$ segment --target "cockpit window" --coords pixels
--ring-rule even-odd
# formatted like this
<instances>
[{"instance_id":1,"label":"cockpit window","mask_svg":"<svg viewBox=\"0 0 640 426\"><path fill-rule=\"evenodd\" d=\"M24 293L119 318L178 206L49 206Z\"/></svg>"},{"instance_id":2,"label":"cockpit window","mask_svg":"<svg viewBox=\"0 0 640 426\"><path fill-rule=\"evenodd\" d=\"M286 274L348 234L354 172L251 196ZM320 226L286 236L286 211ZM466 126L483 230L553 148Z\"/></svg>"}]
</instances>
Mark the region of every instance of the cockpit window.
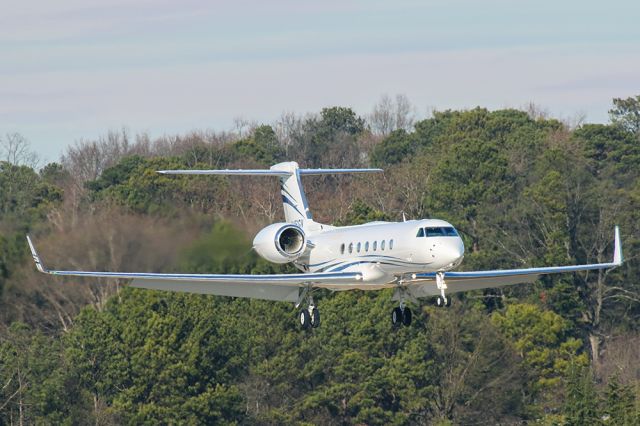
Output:
<instances>
[{"instance_id":1,"label":"cockpit window","mask_svg":"<svg viewBox=\"0 0 640 426\"><path fill-rule=\"evenodd\" d=\"M417 233L416 237L424 237L425 235L424 228L420 228Z\"/></svg>"},{"instance_id":2,"label":"cockpit window","mask_svg":"<svg viewBox=\"0 0 640 426\"><path fill-rule=\"evenodd\" d=\"M446 236L458 236L458 234L454 227L443 227L443 229L445 233Z\"/></svg>"},{"instance_id":3,"label":"cockpit window","mask_svg":"<svg viewBox=\"0 0 640 426\"><path fill-rule=\"evenodd\" d=\"M427 227L426 229L425 227L427 237L431 237L452 236L458 236L458 234L456 230L452 227Z\"/></svg>"}]
</instances>

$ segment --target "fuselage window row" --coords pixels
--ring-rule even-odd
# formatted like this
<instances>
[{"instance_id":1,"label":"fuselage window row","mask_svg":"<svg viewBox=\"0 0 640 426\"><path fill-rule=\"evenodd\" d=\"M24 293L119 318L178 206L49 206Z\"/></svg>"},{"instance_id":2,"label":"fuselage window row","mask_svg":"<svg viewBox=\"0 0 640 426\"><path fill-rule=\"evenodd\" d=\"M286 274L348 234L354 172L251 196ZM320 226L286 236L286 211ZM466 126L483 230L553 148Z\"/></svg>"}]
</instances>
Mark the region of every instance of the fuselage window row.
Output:
<instances>
[{"instance_id":1,"label":"fuselage window row","mask_svg":"<svg viewBox=\"0 0 640 426\"><path fill-rule=\"evenodd\" d=\"M372 251L377 251L378 247L378 241L374 241L371 245L369 241L364 242L364 251L368 253L371 246ZM344 242L340 246L340 254L345 254L345 249L347 249L349 254L352 254L354 250L354 244L352 241L348 246L348 249ZM363 247L361 242L357 242L355 248L356 252L360 253ZM382 240L379 246L381 251L385 251L385 244L386 240ZM394 240L390 238L388 246L389 250L393 249Z\"/></svg>"}]
</instances>

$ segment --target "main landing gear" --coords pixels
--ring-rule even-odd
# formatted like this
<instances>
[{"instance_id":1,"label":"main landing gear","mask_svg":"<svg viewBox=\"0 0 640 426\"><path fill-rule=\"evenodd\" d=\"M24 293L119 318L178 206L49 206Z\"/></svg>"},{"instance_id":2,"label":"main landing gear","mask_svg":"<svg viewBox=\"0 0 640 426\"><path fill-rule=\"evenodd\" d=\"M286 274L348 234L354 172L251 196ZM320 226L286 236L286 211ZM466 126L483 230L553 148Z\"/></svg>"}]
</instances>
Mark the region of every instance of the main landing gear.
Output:
<instances>
[{"instance_id":1,"label":"main landing gear","mask_svg":"<svg viewBox=\"0 0 640 426\"><path fill-rule=\"evenodd\" d=\"M301 327L304 330L308 329L311 327L315 328L319 327L320 323L320 314L318 308L315 306L312 293L312 289L308 286L304 288L304 289L300 295L298 302L296 304L296 308L299 308L302 303L305 299L308 301L308 307L304 308L300 311L298 316Z\"/></svg>"},{"instance_id":2,"label":"main landing gear","mask_svg":"<svg viewBox=\"0 0 640 426\"><path fill-rule=\"evenodd\" d=\"M400 306L393 309L391 318L393 326L397 327L401 324L408 326L412 323L412 313L410 309L406 307L403 301L401 301Z\"/></svg>"}]
</instances>

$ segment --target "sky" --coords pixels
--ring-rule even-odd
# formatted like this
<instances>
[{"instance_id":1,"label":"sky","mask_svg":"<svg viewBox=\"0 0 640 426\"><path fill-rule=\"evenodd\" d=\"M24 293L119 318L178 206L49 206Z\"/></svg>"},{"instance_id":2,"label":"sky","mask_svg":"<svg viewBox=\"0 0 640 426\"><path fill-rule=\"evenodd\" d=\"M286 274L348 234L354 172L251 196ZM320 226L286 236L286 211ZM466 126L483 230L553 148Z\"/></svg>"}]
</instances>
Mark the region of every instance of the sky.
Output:
<instances>
[{"instance_id":1,"label":"sky","mask_svg":"<svg viewBox=\"0 0 640 426\"><path fill-rule=\"evenodd\" d=\"M67 146L81 140L92 140L123 127L135 134L145 132L154 137L197 130L230 130L237 117L266 124L277 120L283 112L314 113L328 106L348 106L365 116L383 94L405 94L416 107L419 119L433 110L468 108L522 108L532 102L555 117L570 121L583 116L587 122L607 122L612 98L640 95L640 2L636 0L582 1L445 0L343 1L279 0L262 1L74 0L38 1L4 2L0 10L0 138L9 133L20 132L45 161L57 161Z\"/></svg>"}]
</instances>

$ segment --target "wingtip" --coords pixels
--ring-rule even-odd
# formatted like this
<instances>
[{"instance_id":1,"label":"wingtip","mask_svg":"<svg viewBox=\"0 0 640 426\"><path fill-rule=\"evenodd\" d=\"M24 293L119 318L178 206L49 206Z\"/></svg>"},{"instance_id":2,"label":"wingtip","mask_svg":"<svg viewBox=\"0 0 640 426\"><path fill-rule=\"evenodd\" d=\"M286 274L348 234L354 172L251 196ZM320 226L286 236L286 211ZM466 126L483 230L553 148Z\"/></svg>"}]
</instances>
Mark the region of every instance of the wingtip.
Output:
<instances>
[{"instance_id":1,"label":"wingtip","mask_svg":"<svg viewBox=\"0 0 640 426\"><path fill-rule=\"evenodd\" d=\"M624 259L622 250L622 246L620 237L620 233L619 226L615 226L614 249L614 256L613 263L619 266L623 263Z\"/></svg>"},{"instance_id":2,"label":"wingtip","mask_svg":"<svg viewBox=\"0 0 640 426\"><path fill-rule=\"evenodd\" d=\"M44 266L39 256L29 235L26 236L28 243L29 247L34 261L39 272L46 273L48 272Z\"/></svg>"}]
</instances>

